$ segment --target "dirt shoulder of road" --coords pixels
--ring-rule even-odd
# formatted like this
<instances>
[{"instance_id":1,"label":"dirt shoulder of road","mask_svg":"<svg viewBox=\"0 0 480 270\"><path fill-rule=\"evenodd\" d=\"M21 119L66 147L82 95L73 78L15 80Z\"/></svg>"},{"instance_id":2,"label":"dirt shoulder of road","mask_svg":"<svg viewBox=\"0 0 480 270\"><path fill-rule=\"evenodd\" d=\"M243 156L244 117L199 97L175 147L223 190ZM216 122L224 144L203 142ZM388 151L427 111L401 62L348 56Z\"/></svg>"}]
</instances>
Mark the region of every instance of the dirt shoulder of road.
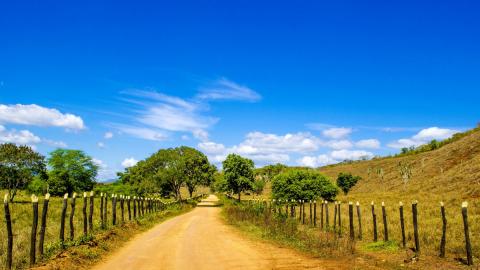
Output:
<instances>
[{"instance_id":1,"label":"dirt shoulder of road","mask_svg":"<svg viewBox=\"0 0 480 270\"><path fill-rule=\"evenodd\" d=\"M89 269L112 253L116 252L117 250L138 234L144 233L156 225L174 217L190 211L194 208L190 205L186 205L181 209L168 210L148 215L135 221L127 222L119 226L113 227L106 231L96 234L93 239L82 244L69 247L44 261L40 261L34 269L40 270L67 269Z\"/></svg>"}]
</instances>

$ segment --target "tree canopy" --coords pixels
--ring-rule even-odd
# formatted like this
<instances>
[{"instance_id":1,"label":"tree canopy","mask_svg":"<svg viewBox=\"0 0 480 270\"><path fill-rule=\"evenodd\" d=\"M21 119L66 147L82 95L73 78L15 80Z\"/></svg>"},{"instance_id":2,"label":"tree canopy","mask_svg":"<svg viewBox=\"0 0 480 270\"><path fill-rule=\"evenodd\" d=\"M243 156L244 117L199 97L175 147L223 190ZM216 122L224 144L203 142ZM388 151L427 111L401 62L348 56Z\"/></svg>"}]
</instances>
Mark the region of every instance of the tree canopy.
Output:
<instances>
[{"instance_id":1,"label":"tree canopy","mask_svg":"<svg viewBox=\"0 0 480 270\"><path fill-rule=\"evenodd\" d=\"M1 188L7 189L9 194L10 201L13 201L14 198L18 189L24 189L31 182L34 176L40 176L45 179L45 171L46 169L44 157L27 146L20 146L10 143L0 144L0 184Z\"/></svg>"},{"instance_id":2,"label":"tree canopy","mask_svg":"<svg viewBox=\"0 0 480 270\"><path fill-rule=\"evenodd\" d=\"M328 200L333 200L338 193L338 187L326 177L320 173L312 170L290 170L275 177L272 182L272 196L274 199L289 200L313 200L321 197L322 198Z\"/></svg>"},{"instance_id":3,"label":"tree canopy","mask_svg":"<svg viewBox=\"0 0 480 270\"><path fill-rule=\"evenodd\" d=\"M49 193L56 195L61 195L65 193L71 193L75 191L79 192L82 191L92 190L96 182L95 178L96 178L98 171L98 166L90 156L86 155L83 151L78 150L58 149L50 153L48 164L50 168L48 175Z\"/></svg>"},{"instance_id":4,"label":"tree canopy","mask_svg":"<svg viewBox=\"0 0 480 270\"><path fill-rule=\"evenodd\" d=\"M360 176L354 176L350 173L339 173L338 177L337 178L337 186L340 187L345 194L345 195L348 194L348 193L353 186L355 186L358 181L362 179L361 178Z\"/></svg>"},{"instance_id":5,"label":"tree canopy","mask_svg":"<svg viewBox=\"0 0 480 270\"><path fill-rule=\"evenodd\" d=\"M244 158L239 155L235 154L229 154L223 163L223 173L226 183L226 189L238 195L239 201L241 197L241 192L254 189L254 163L251 159Z\"/></svg>"},{"instance_id":6,"label":"tree canopy","mask_svg":"<svg viewBox=\"0 0 480 270\"><path fill-rule=\"evenodd\" d=\"M125 170L126 171L118 175L123 183L132 185L135 191L139 194L148 194L157 193L165 196L174 195L176 199L181 199L180 187L187 186L191 196L198 185L209 185L213 180L213 176L216 168L208 162L208 158L198 150L184 146L175 148L161 149L146 159L137 163L136 165Z\"/></svg>"}]
</instances>

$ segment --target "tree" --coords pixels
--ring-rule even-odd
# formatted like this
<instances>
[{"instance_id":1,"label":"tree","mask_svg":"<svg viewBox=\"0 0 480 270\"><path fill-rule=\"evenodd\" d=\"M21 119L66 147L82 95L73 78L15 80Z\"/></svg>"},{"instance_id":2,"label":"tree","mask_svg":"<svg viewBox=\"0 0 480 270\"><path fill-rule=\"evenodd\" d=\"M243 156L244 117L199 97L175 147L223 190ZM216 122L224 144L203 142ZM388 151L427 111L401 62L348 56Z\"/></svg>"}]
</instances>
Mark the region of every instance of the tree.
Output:
<instances>
[{"instance_id":1,"label":"tree","mask_svg":"<svg viewBox=\"0 0 480 270\"><path fill-rule=\"evenodd\" d=\"M1 188L7 189L11 203L13 201L18 189L26 188L27 186L32 180L34 176L40 176L44 179L46 178L45 171L45 164L44 157L38 153L34 151L28 146L20 146L10 143L0 144L0 184Z\"/></svg>"},{"instance_id":2,"label":"tree","mask_svg":"<svg viewBox=\"0 0 480 270\"><path fill-rule=\"evenodd\" d=\"M48 164L51 169L48 173L49 179L48 177L49 191L55 195L61 195L65 193L81 192L82 191L92 190L96 182L95 178L96 178L99 168L90 156L86 155L83 151L78 150L58 149L50 153L50 156L48 160Z\"/></svg>"},{"instance_id":3,"label":"tree","mask_svg":"<svg viewBox=\"0 0 480 270\"><path fill-rule=\"evenodd\" d=\"M287 169L287 166L279 163L278 163L274 165L268 165L261 168L255 169L255 175L258 176L259 176L266 181L270 181L277 175Z\"/></svg>"},{"instance_id":4,"label":"tree","mask_svg":"<svg viewBox=\"0 0 480 270\"><path fill-rule=\"evenodd\" d=\"M182 157L184 160L184 173L186 178L185 181L190 197L193 197L193 194L198 186L209 186L213 179L213 175L217 170L215 166L210 164L207 157L201 152L195 149L188 147L183 146L179 149L183 153Z\"/></svg>"},{"instance_id":5,"label":"tree","mask_svg":"<svg viewBox=\"0 0 480 270\"><path fill-rule=\"evenodd\" d=\"M261 178L257 178L253 183L253 185L252 190L254 194L258 195L262 194L263 191L266 184L266 180L265 180Z\"/></svg>"},{"instance_id":6,"label":"tree","mask_svg":"<svg viewBox=\"0 0 480 270\"><path fill-rule=\"evenodd\" d=\"M233 154L229 154L226 159L222 164L223 168L224 177L226 181L228 190L238 195L239 202L241 198L241 192L253 189L254 177L254 164L252 160L244 158L239 155Z\"/></svg>"},{"instance_id":7,"label":"tree","mask_svg":"<svg viewBox=\"0 0 480 270\"><path fill-rule=\"evenodd\" d=\"M355 186L358 181L362 179L361 178L360 176L354 176L350 173L340 173L337 178L337 186L342 189L342 191L346 194L344 195L348 194L348 193L353 186Z\"/></svg>"},{"instance_id":8,"label":"tree","mask_svg":"<svg viewBox=\"0 0 480 270\"><path fill-rule=\"evenodd\" d=\"M198 150L184 146L175 148L161 149L146 159L139 162L135 165L118 174L122 183L131 185L134 191L139 195L156 193L166 197L172 195L178 200L182 199L180 191L182 186L187 186L191 196L199 185L209 185L213 178L213 175L216 170L208 161L207 157Z\"/></svg>"},{"instance_id":9,"label":"tree","mask_svg":"<svg viewBox=\"0 0 480 270\"><path fill-rule=\"evenodd\" d=\"M275 177L272 182L272 193L273 199L285 201L286 200L313 200L320 197L327 200L333 200L338 193L338 187L322 174L313 170L301 170L295 169L280 174Z\"/></svg>"}]
</instances>

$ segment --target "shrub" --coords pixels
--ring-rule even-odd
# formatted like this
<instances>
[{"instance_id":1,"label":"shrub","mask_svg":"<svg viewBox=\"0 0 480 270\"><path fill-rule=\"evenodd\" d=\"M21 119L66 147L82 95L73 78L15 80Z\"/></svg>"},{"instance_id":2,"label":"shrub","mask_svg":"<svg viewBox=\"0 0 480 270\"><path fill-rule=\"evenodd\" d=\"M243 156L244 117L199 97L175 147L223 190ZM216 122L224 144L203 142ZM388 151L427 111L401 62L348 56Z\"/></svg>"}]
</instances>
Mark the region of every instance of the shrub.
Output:
<instances>
[{"instance_id":1,"label":"shrub","mask_svg":"<svg viewBox=\"0 0 480 270\"><path fill-rule=\"evenodd\" d=\"M338 193L338 187L325 176L318 172L310 170L292 170L278 175L273 179L272 186L272 195L274 199L289 200L313 200L320 197L329 200L333 200Z\"/></svg>"},{"instance_id":2,"label":"shrub","mask_svg":"<svg viewBox=\"0 0 480 270\"><path fill-rule=\"evenodd\" d=\"M347 194L353 186L355 186L358 181L362 179L361 178L360 176L354 176L350 173L341 173L338 175L337 182L337 186L341 188L344 193Z\"/></svg>"}]
</instances>

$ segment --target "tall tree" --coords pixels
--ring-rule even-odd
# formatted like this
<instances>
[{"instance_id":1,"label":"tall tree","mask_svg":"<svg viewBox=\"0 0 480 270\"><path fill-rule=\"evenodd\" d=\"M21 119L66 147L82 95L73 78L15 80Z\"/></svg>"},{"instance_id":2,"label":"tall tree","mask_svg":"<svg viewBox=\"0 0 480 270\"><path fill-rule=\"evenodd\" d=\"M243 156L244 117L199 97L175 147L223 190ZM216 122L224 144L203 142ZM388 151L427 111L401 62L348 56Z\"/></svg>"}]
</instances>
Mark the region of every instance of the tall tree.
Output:
<instances>
[{"instance_id":1,"label":"tall tree","mask_svg":"<svg viewBox=\"0 0 480 270\"><path fill-rule=\"evenodd\" d=\"M224 176L228 190L238 195L238 200L242 199L241 198L241 193L248 190L252 190L254 186L254 163L251 159L244 158L239 155L233 154L229 154L226 159L223 163L223 168Z\"/></svg>"},{"instance_id":2,"label":"tall tree","mask_svg":"<svg viewBox=\"0 0 480 270\"><path fill-rule=\"evenodd\" d=\"M50 153L50 156L48 160L48 164L51 169L48 173L49 177L48 181L49 185L50 193L57 195L60 195L66 193L71 193L75 191L83 191L92 190L96 181L95 179L97 175L99 167L90 156L86 155L83 151L78 150L58 149Z\"/></svg>"},{"instance_id":3,"label":"tall tree","mask_svg":"<svg viewBox=\"0 0 480 270\"><path fill-rule=\"evenodd\" d=\"M186 178L185 181L190 197L192 197L194 193L198 186L209 186L213 180L213 176L216 171L216 167L210 164L207 157L201 152L195 149L188 147L183 146L178 150L182 152L182 157L184 160L184 173Z\"/></svg>"},{"instance_id":4,"label":"tall tree","mask_svg":"<svg viewBox=\"0 0 480 270\"><path fill-rule=\"evenodd\" d=\"M30 183L34 176L38 175L45 178L45 164L44 157L38 153L34 151L28 146L20 146L10 143L0 144L0 187L8 190L10 201L13 201L18 189L25 188Z\"/></svg>"}]
</instances>

